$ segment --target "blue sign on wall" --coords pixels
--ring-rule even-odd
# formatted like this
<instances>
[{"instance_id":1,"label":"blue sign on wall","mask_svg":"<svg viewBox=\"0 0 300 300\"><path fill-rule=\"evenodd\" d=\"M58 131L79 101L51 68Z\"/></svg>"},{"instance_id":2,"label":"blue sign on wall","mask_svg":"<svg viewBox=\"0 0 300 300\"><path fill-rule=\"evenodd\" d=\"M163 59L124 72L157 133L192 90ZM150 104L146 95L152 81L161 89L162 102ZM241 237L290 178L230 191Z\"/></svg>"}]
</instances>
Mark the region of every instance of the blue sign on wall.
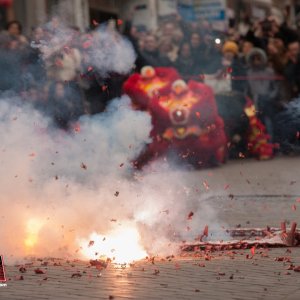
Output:
<instances>
[{"instance_id":1,"label":"blue sign on wall","mask_svg":"<svg viewBox=\"0 0 300 300\"><path fill-rule=\"evenodd\" d=\"M178 0L178 11L182 18L188 21L193 21L199 19L204 19L210 21L226 21L226 5L225 0L200 0L202 1L196 0Z\"/></svg>"}]
</instances>

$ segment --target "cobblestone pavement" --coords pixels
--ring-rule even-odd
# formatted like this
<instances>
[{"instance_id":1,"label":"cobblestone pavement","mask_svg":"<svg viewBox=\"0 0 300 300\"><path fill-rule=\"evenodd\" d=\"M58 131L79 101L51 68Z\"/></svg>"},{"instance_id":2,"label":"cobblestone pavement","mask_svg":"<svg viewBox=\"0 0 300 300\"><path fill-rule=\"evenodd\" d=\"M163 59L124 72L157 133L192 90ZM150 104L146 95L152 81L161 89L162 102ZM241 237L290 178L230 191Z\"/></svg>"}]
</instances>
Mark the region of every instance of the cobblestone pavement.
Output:
<instances>
[{"instance_id":1,"label":"cobblestone pavement","mask_svg":"<svg viewBox=\"0 0 300 300\"><path fill-rule=\"evenodd\" d=\"M286 253L286 249L272 249L268 251L257 251L253 259L246 259L246 254L250 254L249 250L224 253L216 253L210 261L198 257L175 258L170 261L162 261L158 260L154 263L147 261L141 261L130 267L124 269L120 268L115 268L111 265L105 270L99 271L94 267L90 267L87 263L62 261L62 266L53 266L52 260L47 267L40 266L42 262L37 262L33 265L27 267L27 273L21 274L18 267L8 267L7 272L11 279L7 284L7 288L1 288L0 295L1 299L146 299L288 299L300 299L300 273L287 270L291 262L273 261L277 257L291 257L291 261L296 265L300 265L300 249L293 249L291 253ZM47 273L38 275L33 272L37 265ZM82 277L71 277L78 272ZM24 280L18 280L20 275L24 276Z\"/></svg>"},{"instance_id":2,"label":"cobblestone pavement","mask_svg":"<svg viewBox=\"0 0 300 300\"><path fill-rule=\"evenodd\" d=\"M277 299L300 300L300 273L288 269L291 264L300 265L300 248L275 248L261 250L257 249L252 259L250 250L215 252L209 261L204 256L198 257L191 253L169 259L163 258L158 258L154 261L144 260L124 268L110 264L105 270L98 270L87 262L52 259L35 260L32 264L27 264L25 273L20 273L18 266L5 266L8 279L6 287L0 287L0 299L25 299L169 299ZM202 180L210 181L210 191L206 200L219 211L219 218L230 226L240 225L246 227L279 226L281 220L300 222L300 204L296 201L300 196L300 191L298 179L299 158L282 158L269 162L258 162L252 161L234 162L218 169L198 171L189 173L190 182ZM42 269L45 274L35 274L36 267ZM22 275L24 280L20 280Z\"/></svg>"}]
</instances>

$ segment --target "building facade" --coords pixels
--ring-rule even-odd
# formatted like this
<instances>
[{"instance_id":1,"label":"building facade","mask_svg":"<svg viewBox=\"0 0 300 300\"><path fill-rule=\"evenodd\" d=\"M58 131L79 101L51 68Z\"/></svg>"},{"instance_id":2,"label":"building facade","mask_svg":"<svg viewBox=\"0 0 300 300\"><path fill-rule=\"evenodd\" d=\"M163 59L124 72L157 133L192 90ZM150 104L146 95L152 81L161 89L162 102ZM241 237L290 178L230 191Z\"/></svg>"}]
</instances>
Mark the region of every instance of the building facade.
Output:
<instances>
[{"instance_id":1,"label":"building facade","mask_svg":"<svg viewBox=\"0 0 300 300\"><path fill-rule=\"evenodd\" d=\"M46 21L52 15L60 15L66 23L78 27L83 31L90 26L92 20L99 22L105 21L114 18L124 19L131 18L135 25L142 25L152 29L157 27L159 19L169 15L180 13L187 19L202 16L209 16L213 20L225 18L227 11L223 13L223 7L232 11L237 21L239 20L241 11L246 11L253 18L261 18L267 15L277 7L277 12L281 13L283 8L288 6L290 7L291 21L293 21L296 6L300 8L300 1L296 0L214 0L214 8L212 8L210 0L0 0L0 25L3 29L5 22L16 19L20 21L24 26L25 33L27 33L35 26Z\"/></svg>"}]
</instances>

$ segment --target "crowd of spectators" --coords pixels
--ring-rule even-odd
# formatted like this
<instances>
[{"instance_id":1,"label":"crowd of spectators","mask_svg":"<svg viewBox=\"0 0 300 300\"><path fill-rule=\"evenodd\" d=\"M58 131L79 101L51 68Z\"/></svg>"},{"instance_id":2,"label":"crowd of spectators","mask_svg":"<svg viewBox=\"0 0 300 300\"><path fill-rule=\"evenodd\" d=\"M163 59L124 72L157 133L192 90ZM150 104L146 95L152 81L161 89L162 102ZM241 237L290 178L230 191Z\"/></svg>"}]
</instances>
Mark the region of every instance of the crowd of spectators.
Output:
<instances>
[{"instance_id":1,"label":"crowd of spectators","mask_svg":"<svg viewBox=\"0 0 300 300\"><path fill-rule=\"evenodd\" d=\"M273 125L274 115L282 110L285 104L300 95L300 51L299 34L285 22L279 22L274 16L252 23L245 17L241 24L221 32L214 30L208 21L185 22L178 16L161 22L157 30L148 30L142 26L133 26L130 21L124 21L121 32L131 41L137 55L134 71L139 71L144 65L171 67L176 68L185 80L193 79L205 82L213 87L217 96L231 95L231 102L234 106L234 95L241 94L252 98L270 134L273 135ZM45 111L52 117L57 125L67 129L68 124L83 114L94 114L103 111L108 101L122 94L122 84L126 77L117 73L110 77L104 77L89 68L83 39L89 32L83 33L74 27L70 28L70 36L62 51L41 52L42 45L56 36L59 20L55 18L45 26L33 28L30 36L26 37L22 34L22 25L15 20L7 24L7 29L0 34L0 91L18 93L24 100ZM82 74L83 66L87 66L86 73ZM86 81L86 74L90 75Z\"/></svg>"},{"instance_id":2,"label":"crowd of spectators","mask_svg":"<svg viewBox=\"0 0 300 300\"><path fill-rule=\"evenodd\" d=\"M22 35L22 25L17 21L13 21L7 24L6 30L0 33L0 88L1 98L6 98L14 96L20 96L22 100L30 103L36 108L42 111L53 120L54 125L67 130L70 124L74 122L83 114L95 114L103 111L110 99L121 96L121 88L124 78L116 74L111 79L109 75L104 77L90 66L90 58L87 54L90 36L92 31L82 32L77 28L65 26L58 18L53 18L49 23L32 29L30 36Z\"/></svg>"}]
</instances>

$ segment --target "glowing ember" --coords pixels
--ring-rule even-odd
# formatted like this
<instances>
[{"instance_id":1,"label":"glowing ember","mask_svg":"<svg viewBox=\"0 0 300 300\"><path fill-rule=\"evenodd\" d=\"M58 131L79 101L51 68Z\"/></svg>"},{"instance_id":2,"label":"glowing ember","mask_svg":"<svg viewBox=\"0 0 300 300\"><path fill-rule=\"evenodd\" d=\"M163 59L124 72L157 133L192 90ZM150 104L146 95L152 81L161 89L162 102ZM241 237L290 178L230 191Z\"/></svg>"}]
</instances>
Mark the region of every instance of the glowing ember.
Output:
<instances>
[{"instance_id":1,"label":"glowing ember","mask_svg":"<svg viewBox=\"0 0 300 300\"><path fill-rule=\"evenodd\" d=\"M146 252L140 244L140 237L139 233L136 228L130 227L120 228L110 232L106 235L101 235L94 232L90 236L88 240L80 240L79 244L81 248L81 252L83 256L89 259L106 258L110 258L114 262L119 264L128 263L145 258L148 254Z\"/></svg>"}]
</instances>

